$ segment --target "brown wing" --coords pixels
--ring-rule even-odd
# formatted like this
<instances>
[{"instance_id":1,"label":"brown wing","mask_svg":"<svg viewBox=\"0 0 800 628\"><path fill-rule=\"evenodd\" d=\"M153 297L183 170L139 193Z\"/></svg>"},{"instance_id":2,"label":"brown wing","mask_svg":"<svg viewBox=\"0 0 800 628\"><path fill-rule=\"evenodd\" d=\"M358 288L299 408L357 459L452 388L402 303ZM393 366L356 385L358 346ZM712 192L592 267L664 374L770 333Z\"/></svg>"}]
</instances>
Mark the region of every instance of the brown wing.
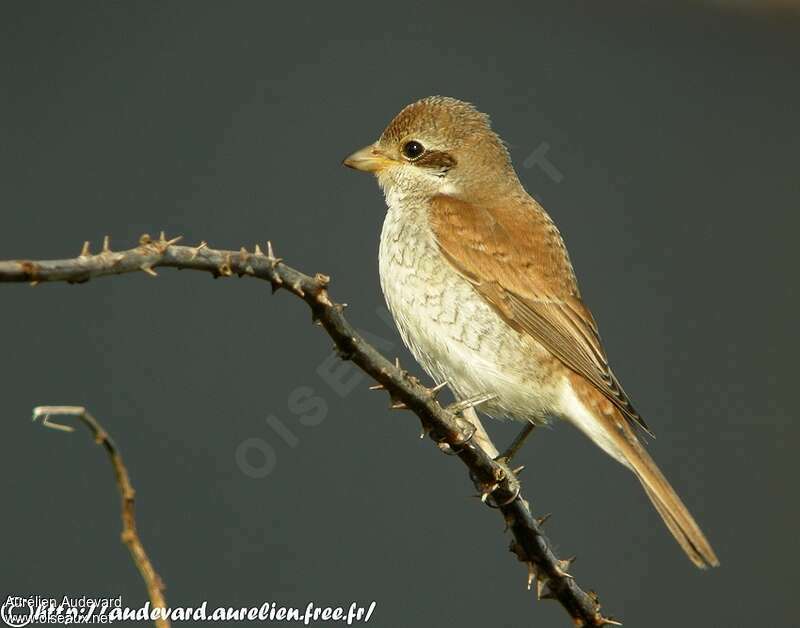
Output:
<instances>
[{"instance_id":1,"label":"brown wing","mask_svg":"<svg viewBox=\"0 0 800 628\"><path fill-rule=\"evenodd\" d=\"M442 253L458 272L472 283L479 294L514 328L533 337L567 366L590 382L621 411L628 420L651 433L645 422L637 413L609 366L591 313L581 300L571 263L558 230L541 207L528 196L501 208L480 207L442 194L434 198L430 211L431 226Z\"/></svg>"}]
</instances>

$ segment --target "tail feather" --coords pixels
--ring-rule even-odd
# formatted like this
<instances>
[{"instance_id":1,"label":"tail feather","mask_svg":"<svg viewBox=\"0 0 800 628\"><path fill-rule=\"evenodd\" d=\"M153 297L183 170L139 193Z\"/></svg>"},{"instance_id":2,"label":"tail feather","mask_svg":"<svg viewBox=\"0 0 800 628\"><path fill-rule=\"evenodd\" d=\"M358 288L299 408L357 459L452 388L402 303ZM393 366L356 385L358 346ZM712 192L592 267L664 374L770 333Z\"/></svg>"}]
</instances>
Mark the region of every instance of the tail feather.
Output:
<instances>
[{"instance_id":1,"label":"tail feather","mask_svg":"<svg viewBox=\"0 0 800 628\"><path fill-rule=\"evenodd\" d=\"M667 527L693 563L700 569L719 566L719 561L709 542L688 510L650 456L636 440L626 452L627 462L642 484L648 496Z\"/></svg>"},{"instance_id":2,"label":"tail feather","mask_svg":"<svg viewBox=\"0 0 800 628\"><path fill-rule=\"evenodd\" d=\"M667 527L693 563L701 569L718 566L719 561L710 544L688 510L638 439L632 426L617 408L582 378L576 374L569 382L561 413L609 455L633 471L643 486L648 496Z\"/></svg>"}]
</instances>

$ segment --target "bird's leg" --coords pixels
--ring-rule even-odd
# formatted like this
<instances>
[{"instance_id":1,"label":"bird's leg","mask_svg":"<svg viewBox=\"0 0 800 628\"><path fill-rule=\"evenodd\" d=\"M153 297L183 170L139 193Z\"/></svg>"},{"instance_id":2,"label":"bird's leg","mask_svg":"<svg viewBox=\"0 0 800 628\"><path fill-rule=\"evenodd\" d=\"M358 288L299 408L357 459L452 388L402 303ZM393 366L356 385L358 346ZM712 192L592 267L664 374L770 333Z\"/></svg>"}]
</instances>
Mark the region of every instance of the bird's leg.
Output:
<instances>
[{"instance_id":1,"label":"bird's leg","mask_svg":"<svg viewBox=\"0 0 800 628\"><path fill-rule=\"evenodd\" d=\"M519 493L519 483L517 479L517 474L522 468L512 470L508 465L510 458L505 457L508 453L501 456L475 411L475 406L494 398L494 395L487 394L460 401L450 405L447 409L458 413L475 428L470 440L499 465L503 474L494 482L486 483L478 481L473 475L472 478L478 488L480 500L495 508L506 504L498 504L493 500L489 500L493 493L498 488L503 477L507 479L510 486L514 487L515 494L508 503L514 500ZM514 452L521 445L527 435L520 434L514 442ZM446 443L440 443L439 447L446 453L455 454ZM531 433L531 427L527 433Z\"/></svg>"},{"instance_id":2,"label":"bird's leg","mask_svg":"<svg viewBox=\"0 0 800 628\"><path fill-rule=\"evenodd\" d=\"M497 477L497 481L488 483L478 482L475 477L471 476L479 491L481 501L494 508L502 507L515 499L519 494L520 486L517 475L523 468L513 469L509 466L510 459L501 456L475 412L474 408L470 407L462 412L462 416L476 427L471 440L478 445L486 454L495 460L502 470L502 475ZM508 481L508 485L513 494L510 499L502 503L498 503L493 496L494 491L498 488L503 478Z\"/></svg>"},{"instance_id":3,"label":"bird's leg","mask_svg":"<svg viewBox=\"0 0 800 628\"><path fill-rule=\"evenodd\" d=\"M475 429L473 435L469 438L482 449L486 454L494 459L498 456L499 452L489 436L473 407L467 407L459 411L462 417L468 421ZM456 455L457 452L453 450L447 443L440 442L436 444L442 452L451 455Z\"/></svg>"},{"instance_id":4,"label":"bird's leg","mask_svg":"<svg viewBox=\"0 0 800 628\"><path fill-rule=\"evenodd\" d=\"M516 454L536 427L536 424L529 420L520 432L500 457L501 460L507 464L511 461Z\"/></svg>"},{"instance_id":5,"label":"bird's leg","mask_svg":"<svg viewBox=\"0 0 800 628\"><path fill-rule=\"evenodd\" d=\"M492 458L496 458L499 452L489 436L473 407L469 407L462 411L462 416L471 423L472 423L476 430L473 436L472 440L481 447L486 454Z\"/></svg>"}]
</instances>

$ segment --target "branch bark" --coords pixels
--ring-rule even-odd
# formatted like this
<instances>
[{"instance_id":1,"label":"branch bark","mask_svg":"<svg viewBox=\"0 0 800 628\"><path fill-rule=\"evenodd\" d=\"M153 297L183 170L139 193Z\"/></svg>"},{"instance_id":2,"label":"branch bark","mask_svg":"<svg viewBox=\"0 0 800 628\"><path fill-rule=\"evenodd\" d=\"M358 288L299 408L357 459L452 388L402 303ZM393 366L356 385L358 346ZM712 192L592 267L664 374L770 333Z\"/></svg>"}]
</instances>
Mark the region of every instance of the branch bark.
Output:
<instances>
[{"instance_id":1,"label":"branch bark","mask_svg":"<svg viewBox=\"0 0 800 628\"><path fill-rule=\"evenodd\" d=\"M166 608L166 602L163 594L164 584L151 562L138 535L135 516L135 493L126 467L114 441L102 426L83 406L41 406L34 408L33 419L42 418L43 425L58 430L71 432L75 429L65 424L51 422L50 418L54 416L70 416L78 418L91 432L96 444L102 445L107 453L114 472L121 499L121 508L122 530L121 539L128 548L133 562L144 580L152 608ZM170 622L164 618L154 620L156 628L170 628Z\"/></svg>"},{"instance_id":2,"label":"branch bark","mask_svg":"<svg viewBox=\"0 0 800 628\"><path fill-rule=\"evenodd\" d=\"M482 494L482 501L499 510L513 536L510 550L528 566L528 587L535 583L539 598L558 600L577 626L620 625L613 620L602 615L596 593L584 591L566 571L572 561L558 559L542 529L543 519L536 519L521 494L519 481L506 465L491 458L472 439L474 428L465 418L436 402L436 390L426 387L400 367L399 362L392 363L362 338L344 316L344 305L331 301L327 288L331 279L321 273L311 277L283 263L268 244L266 255L257 244L254 252L217 250L210 249L205 242L195 247L176 245L180 238L168 239L162 234L157 240L143 234L136 248L117 252L111 251L106 237L100 254L91 255L88 241L77 258L46 261L17 260L0 262L0 282L30 282L33 286L44 282L63 281L80 284L96 277L141 271L155 277L157 266L207 271L215 277L250 276L270 282L274 291L282 288L305 301L311 310L313 319L322 326L334 341L341 359L351 360L388 391L393 408L410 410L418 416L426 433L437 443L446 443L468 468L472 479Z\"/></svg>"}]
</instances>

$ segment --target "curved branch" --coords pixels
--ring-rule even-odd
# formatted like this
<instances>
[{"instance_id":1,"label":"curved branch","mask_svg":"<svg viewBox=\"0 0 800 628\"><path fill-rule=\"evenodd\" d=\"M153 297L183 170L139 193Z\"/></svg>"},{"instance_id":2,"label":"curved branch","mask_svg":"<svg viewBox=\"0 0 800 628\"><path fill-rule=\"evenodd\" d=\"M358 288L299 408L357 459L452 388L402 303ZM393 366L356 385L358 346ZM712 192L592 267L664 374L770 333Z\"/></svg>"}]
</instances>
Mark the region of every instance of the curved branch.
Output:
<instances>
[{"instance_id":1,"label":"curved branch","mask_svg":"<svg viewBox=\"0 0 800 628\"><path fill-rule=\"evenodd\" d=\"M166 608L166 602L163 593L165 586L152 564L142 544L137 531L135 515L135 493L126 467L116 445L110 436L94 417L82 406L40 406L33 409L33 419L43 418L42 425L63 431L75 431L71 426L52 422L50 416L72 416L77 418L90 430L96 443L101 445L105 448L114 472L121 499L121 515L123 528L121 536L123 543L127 546L133 561L145 583L152 608ZM170 628L170 622L164 618L159 618L154 621L156 628Z\"/></svg>"},{"instance_id":2,"label":"curved branch","mask_svg":"<svg viewBox=\"0 0 800 628\"><path fill-rule=\"evenodd\" d=\"M483 500L500 511L514 538L510 548L528 567L528 587L536 580L538 597L558 600L578 626L601 626L619 624L601 614L597 595L583 591L566 571L571 561L557 559L541 526L542 520L535 519L521 494L519 481L506 465L493 459L471 440L475 428L463 417L441 406L436 400L436 390L427 388L400 367L398 362L392 363L362 338L344 316L344 305L331 301L327 289L330 279L324 275L308 276L282 263L268 243L266 255L257 245L254 252L213 250L204 242L196 247L177 246L178 237L168 241L163 232L158 240L142 235L138 247L120 252L111 251L106 237L101 254L92 255L86 242L78 258L48 261L17 260L0 262L0 282L29 282L33 284L56 281L80 283L96 277L140 271L155 276L157 266L208 271L216 277L251 276L270 282L274 291L283 288L305 301L311 310L313 319L319 322L336 344L340 357L352 361L381 385L391 395L392 407L411 410L418 416L426 433L438 443L446 443L469 469L471 477L483 494Z\"/></svg>"}]
</instances>

